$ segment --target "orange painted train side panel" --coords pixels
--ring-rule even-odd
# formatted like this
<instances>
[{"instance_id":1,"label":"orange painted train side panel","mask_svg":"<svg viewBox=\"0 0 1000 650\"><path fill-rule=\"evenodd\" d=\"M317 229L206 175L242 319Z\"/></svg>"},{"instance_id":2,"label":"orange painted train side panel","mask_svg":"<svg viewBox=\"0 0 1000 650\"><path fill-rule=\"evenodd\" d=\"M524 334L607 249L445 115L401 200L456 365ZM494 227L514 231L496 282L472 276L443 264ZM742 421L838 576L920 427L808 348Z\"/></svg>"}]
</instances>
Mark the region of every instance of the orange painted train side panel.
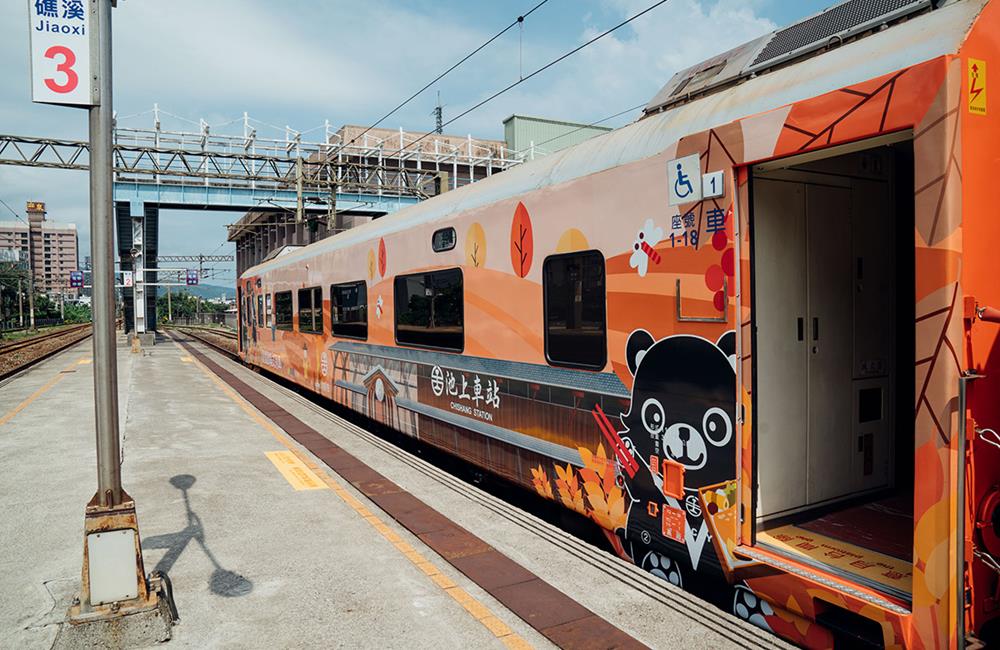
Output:
<instances>
[{"instance_id":1,"label":"orange painted train side panel","mask_svg":"<svg viewBox=\"0 0 1000 650\"><path fill-rule=\"evenodd\" d=\"M916 331L918 351L915 393L916 462L913 615L905 616L877 608L833 588L751 563L733 571L739 586L766 600L774 611L761 614L761 625L807 647L826 647L833 641L828 631L813 622L822 603L831 603L880 622L887 646L936 647L952 646L953 528L955 400L960 367L953 352L963 349L960 304L965 284L995 296L998 287L988 285L990 256L980 249L999 236L995 219L988 223L988 184L970 195L970 167L997 155L984 144L970 148L966 131L985 128L960 115L964 59L942 57L885 76L682 138L657 155L386 236L240 281L246 292L281 290L368 278L369 345L394 347L393 276L429 268L461 267L465 285L465 355L546 366L542 320L542 268L545 257L560 252L598 247L606 258L608 360L603 372L613 374L629 392L639 357L629 358L628 348L639 331L649 344L682 337L711 348L735 330L740 357L726 356L741 379L738 404L746 409L731 448L741 462L710 497L724 511L735 507L737 477L741 479L740 502L750 504L752 479L750 229L746 163L760 159L760 142L773 142L769 159L912 127L916 160ZM615 444L622 419L609 403L594 409L592 436L579 439L580 467L539 457L515 479L591 518L606 529L620 553L628 554L619 536L634 513L642 514L673 540L688 547L693 565L716 552L700 531L685 541L685 514L675 501L630 502L621 484L662 467L654 458L634 458ZM252 340L245 358L365 413L364 397L344 387L377 380L390 384L394 404L421 402L419 390L392 376L396 366L352 368L351 352L333 351L326 303L324 338L265 328L241 328L241 335ZM668 208L665 163L690 154L698 154L703 171L723 169L727 188L724 197ZM726 545L749 540L752 519L728 516L713 523ZM448 225L456 227L459 245L430 259L424 247L434 229ZM983 228L978 262L963 261L963 227ZM974 329L972 351L989 360L997 338ZM726 314L726 322L680 322L675 316L678 300L684 314L706 317ZM540 440L566 442L562 433L520 426ZM982 38L983 57L990 58L996 50L995 37ZM963 226L970 205L984 216ZM408 424L392 423L416 435L417 419ZM995 7L979 24L995 24ZM995 122L982 136L996 138ZM629 210L622 212L623 195L629 196ZM392 417L382 409L370 413L377 417ZM631 408L624 399L621 417Z\"/></svg>"},{"instance_id":2,"label":"orange painted train side panel","mask_svg":"<svg viewBox=\"0 0 1000 650\"><path fill-rule=\"evenodd\" d=\"M996 176L1000 167L1000 89L990 80L1000 78L1000 5L991 2L984 10L959 53L958 68L962 89L958 109L962 139L963 258L961 268L963 294L974 298L979 305L997 307L1000 303L1000 267L996 248L1000 240L1000 194ZM976 426L997 429L1000 425L1000 332L996 323L967 321L964 339L956 351L962 360L963 366L985 376L972 384L969 397L970 413ZM972 454L969 470L969 516L966 522L967 539L973 540L977 513L989 494L996 491L1000 475L1000 450L974 437L969 444ZM966 556L971 565L972 608L969 612L969 629L978 630L988 621L1000 615L998 575L977 558Z\"/></svg>"}]
</instances>

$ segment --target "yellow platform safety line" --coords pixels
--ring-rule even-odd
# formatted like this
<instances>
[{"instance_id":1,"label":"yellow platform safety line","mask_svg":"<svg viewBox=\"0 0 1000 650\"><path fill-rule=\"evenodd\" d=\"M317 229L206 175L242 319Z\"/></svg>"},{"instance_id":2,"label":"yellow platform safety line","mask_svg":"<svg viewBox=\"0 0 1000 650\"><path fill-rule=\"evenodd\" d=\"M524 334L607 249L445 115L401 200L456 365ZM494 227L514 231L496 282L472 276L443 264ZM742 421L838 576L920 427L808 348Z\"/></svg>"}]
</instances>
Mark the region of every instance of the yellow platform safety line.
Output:
<instances>
[{"instance_id":1,"label":"yellow platform safety line","mask_svg":"<svg viewBox=\"0 0 1000 650\"><path fill-rule=\"evenodd\" d=\"M274 451L265 453L266 457L271 461L282 475L296 491L305 490L325 489L329 487L321 481L318 476L290 451Z\"/></svg>"},{"instance_id":2,"label":"yellow platform safety line","mask_svg":"<svg viewBox=\"0 0 1000 650\"><path fill-rule=\"evenodd\" d=\"M182 361L190 359L210 380L254 421L267 431L293 454L327 486L388 541L410 562L425 573L429 578L508 648L512 650L527 650L534 647L509 627L477 599L440 572L439 568L427 559L390 528L358 499L303 452L298 449L297 444L280 432L277 427L196 358L182 357ZM182 350L180 344L175 341L175 345Z\"/></svg>"},{"instance_id":3,"label":"yellow platform safety line","mask_svg":"<svg viewBox=\"0 0 1000 650\"><path fill-rule=\"evenodd\" d=\"M73 369L73 367L85 363L89 363L90 359L80 359L71 363L64 368L45 384L33 393L13 409L0 418L0 426L4 425L12 419L19 413L26 408L39 397L52 388L66 376L66 372Z\"/></svg>"}]
</instances>

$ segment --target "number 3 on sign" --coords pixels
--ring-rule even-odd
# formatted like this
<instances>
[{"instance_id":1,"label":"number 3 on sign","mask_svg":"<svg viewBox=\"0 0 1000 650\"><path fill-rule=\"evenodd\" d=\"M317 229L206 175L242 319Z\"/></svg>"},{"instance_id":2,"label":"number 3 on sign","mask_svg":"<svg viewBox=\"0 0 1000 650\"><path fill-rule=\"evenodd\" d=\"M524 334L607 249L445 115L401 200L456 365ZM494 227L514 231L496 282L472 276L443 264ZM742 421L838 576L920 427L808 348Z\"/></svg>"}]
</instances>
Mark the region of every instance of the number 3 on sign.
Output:
<instances>
[{"instance_id":1,"label":"number 3 on sign","mask_svg":"<svg viewBox=\"0 0 1000 650\"><path fill-rule=\"evenodd\" d=\"M73 67L76 62L76 56L74 52L66 46L58 45L53 45L46 50L44 54L45 58L56 60L57 57L62 57L62 61L57 64L56 71L65 75L65 81L61 84L54 78L46 78L43 80L45 84L51 91L59 93L67 93L71 92L77 88L79 82L79 78Z\"/></svg>"}]
</instances>

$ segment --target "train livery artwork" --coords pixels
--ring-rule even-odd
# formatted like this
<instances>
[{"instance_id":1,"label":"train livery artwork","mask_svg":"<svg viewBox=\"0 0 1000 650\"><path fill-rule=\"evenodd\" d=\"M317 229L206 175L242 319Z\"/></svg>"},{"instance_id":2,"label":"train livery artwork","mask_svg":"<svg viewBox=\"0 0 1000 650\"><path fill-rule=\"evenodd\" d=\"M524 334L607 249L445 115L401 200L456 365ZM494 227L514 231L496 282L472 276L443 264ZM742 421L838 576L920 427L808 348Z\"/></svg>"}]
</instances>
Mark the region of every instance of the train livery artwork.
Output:
<instances>
[{"instance_id":1,"label":"train livery artwork","mask_svg":"<svg viewBox=\"0 0 1000 650\"><path fill-rule=\"evenodd\" d=\"M852 1L678 73L630 125L264 262L241 274L240 350L243 360L564 505L595 522L618 555L802 647L952 647L994 625L1000 609L997 565L1000 450L985 433L1000 423L997 326L977 318L983 305L1000 303L994 243L1000 239L994 179L1000 112L969 93L988 65L1000 65L1000 4L983 0L897 3L880 19L811 50L772 47L786 30L812 29Z\"/></svg>"}]
</instances>

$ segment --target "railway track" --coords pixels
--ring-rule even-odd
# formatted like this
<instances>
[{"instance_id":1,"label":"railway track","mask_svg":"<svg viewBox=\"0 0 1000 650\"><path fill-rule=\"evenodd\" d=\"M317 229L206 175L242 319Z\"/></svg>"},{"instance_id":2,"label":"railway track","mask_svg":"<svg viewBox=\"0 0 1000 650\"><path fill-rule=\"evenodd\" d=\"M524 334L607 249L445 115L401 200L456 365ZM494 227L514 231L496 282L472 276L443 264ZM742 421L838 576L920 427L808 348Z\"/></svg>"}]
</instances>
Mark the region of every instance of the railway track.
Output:
<instances>
[{"instance_id":1,"label":"railway track","mask_svg":"<svg viewBox=\"0 0 1000 650\"><path fill-rule=\"evenodd\" d=\"M92 335L92 326L90 322L65 328L52 332L1 345L0 346L0 382L54 355L88 337Z\"/></svg>"},{"instance_id":2,"label":"railway track","mask_svg":"<svg viewBox=\"0 0 1000 650\"><path fill-rule=\"evenodd\" d=\"M185 333L203 342L217 350L235 359L238 359L237 332L233 331L216 328L197 326L184 326L172 325L165 329L170 329Z\"/></svg>"}]
</instances>

